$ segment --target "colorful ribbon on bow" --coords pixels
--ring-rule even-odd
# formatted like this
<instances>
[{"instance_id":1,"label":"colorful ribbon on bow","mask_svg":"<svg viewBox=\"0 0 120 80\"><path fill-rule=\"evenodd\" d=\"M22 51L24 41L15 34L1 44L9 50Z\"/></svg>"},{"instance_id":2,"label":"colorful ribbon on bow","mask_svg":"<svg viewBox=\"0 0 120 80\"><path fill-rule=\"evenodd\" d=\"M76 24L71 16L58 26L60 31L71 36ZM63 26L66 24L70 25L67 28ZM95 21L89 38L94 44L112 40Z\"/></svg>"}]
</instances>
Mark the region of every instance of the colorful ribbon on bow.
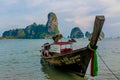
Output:
<instances>
[{"instance_id":1,"label":"colorful ribbon on bow","mask_svg":"<svg viewBox=\"0 0 120 80\"><path fill-rule=\"evenodd\" d=\"M91 47L89 43L88 48L92 51L91 56L91 72L90 70L91 76L97 76L98 72L98 67L97 54L96 50L91 48Z\"/></svg>"}]
</instances>

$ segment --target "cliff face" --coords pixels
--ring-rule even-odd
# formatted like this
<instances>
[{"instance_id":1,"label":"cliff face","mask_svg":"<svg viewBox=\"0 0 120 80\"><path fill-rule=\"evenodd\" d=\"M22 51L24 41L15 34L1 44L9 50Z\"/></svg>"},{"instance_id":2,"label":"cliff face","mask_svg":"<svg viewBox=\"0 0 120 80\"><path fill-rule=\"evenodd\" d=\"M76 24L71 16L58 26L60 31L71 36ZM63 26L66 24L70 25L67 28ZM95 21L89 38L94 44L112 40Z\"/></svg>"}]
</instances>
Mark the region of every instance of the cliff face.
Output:
<instances>
[{"instance_id":1,"label":"cliff face","mask_svg":"<svg viewBox=\"0 0 120 80\"><path fill-rule=\"evenodd\" d=\"M13 30L9 30L4 32L2 36L2 37L9 38L24 38L25 36L25 34L24 29L17 29Z\"/></svg>"},{"instance_id":2,"label":"cliff face","mask_svg":"<svg viewBox=\"0 0 120 80\"><path fill-rule=\"evenodd\" d=\"M56 16L55 13L52 12L48 14L48 20L46 24L46 26L42 24L36 25L38 24L34 23L28 26L24 29L16 29L5 31L2 36L2 37L7 38L15 38L28 39L32 39L47 38L53 38L51 37L57 34L59 34L58 25L58 21Z\"/></svg>"},{"instance_id":3,"label":"cliff face","mask_svg":"<svg viewBox=\"0 0 120 80\"><path fill-rule=\"evenodd\" d=\"M79 27L76 27L72 29L70 36L70 38L84 38L84 34L83 33L80 29Z\"/></svg>"},{"instance_id":4,"label":"cliff face","mask_svg":"<svg viewBox=\"0 0 120 80\"><path fill-rule=\"evenodd\" d=\"M39 24L41 25L37 25L36 23L34 23L28 26L24 29L25 33L25 38L29 39L33 39L46 38L47 34L46 30L45 29L45 25Z\"/></svg>"},{"instance_id":5,"label":"cliff face","mask_svg":"<svg viewBox=\"0 0 120 80\"><path fill-rule=\"evenodd\" d=\"M52 12L48 14L48 20L46 26L47 30L49 34L59 34L58 25L58 20L56 15L54 15L56 14Z\"/></svg>"},{"instance_id":6,"label":"cliff face","mask_svg":"<svg viewBox=\"0 0 120 80\"><path fill-rule=\"evenodd\" d=\"M2 37L7 38L13 38L26 39L34 39L45 38L47 34L45 30L45 26L43 25L38 25L35 23L32 24L28 26L24 29L17 29L5 31L2 36Z\"/></svg>"},{"instance_id":7,"label":"cliff face","mask_svg":"<svg viewBox=\"0 0 120 80\"><path fill-rule=\"evenodd\" d=\"M87 31L86 30L85 37L88 38L91 36L91 33Z\"/></svg>"}]
</instances>

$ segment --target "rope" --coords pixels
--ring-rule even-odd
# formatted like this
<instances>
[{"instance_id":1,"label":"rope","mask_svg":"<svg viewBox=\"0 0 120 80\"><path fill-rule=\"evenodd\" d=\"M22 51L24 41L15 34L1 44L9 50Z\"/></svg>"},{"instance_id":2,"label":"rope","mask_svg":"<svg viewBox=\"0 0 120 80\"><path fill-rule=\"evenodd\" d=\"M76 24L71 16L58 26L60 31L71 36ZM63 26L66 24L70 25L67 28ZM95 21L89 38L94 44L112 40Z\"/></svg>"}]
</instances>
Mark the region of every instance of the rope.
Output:
<instances>
[{"instance_id":1,"label":"rope","mask_svg":"<svg viewBox=\"0 0 120 80\"><path fill-rule=\"evenodd\" d=\"M99 53L98 54L98 55L104 64L107 68L112 74L113 75L114 75L117 80L119 80L119 79L115 74L108 66L103 59Z\"/></svg>"}]
</instances>

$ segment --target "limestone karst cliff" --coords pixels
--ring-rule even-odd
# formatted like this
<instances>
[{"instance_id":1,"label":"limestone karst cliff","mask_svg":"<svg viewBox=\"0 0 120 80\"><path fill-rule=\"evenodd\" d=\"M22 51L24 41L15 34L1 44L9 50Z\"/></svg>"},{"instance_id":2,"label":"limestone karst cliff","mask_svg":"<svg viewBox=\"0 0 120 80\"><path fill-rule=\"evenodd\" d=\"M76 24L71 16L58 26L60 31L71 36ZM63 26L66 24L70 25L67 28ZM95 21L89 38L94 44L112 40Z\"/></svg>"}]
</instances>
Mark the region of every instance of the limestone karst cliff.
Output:
<instances>
[{"instance_id":1,"label":"limestone karst cliff","mask_svg":"<svg viewBox=\"0 0 120 80\"><path fill-rule=\"evenodd\" d=\"M51 11L48 15L48 20L46 24L47 25L39 24L38 25L34 22L33 24L27 26L23 29L15 29L4 31L2 35L3 38L12 38L19 39L17 38L24 39L33 39L48 38L52 38L52 36L59 34L58 26L58 22L56 14L52 12Z\"/></svg>"},{"instance_id":2,"label":"limestone karst cliff","mask_svg":"<svg viewBox=\"0 0 120 80\"><path fill-rule=\"evenodd\" d=\"M82 31L81 31L79 27L74 27L71 31L70 38L84 38L84 35Z\"/></svg>"}]
</instances>

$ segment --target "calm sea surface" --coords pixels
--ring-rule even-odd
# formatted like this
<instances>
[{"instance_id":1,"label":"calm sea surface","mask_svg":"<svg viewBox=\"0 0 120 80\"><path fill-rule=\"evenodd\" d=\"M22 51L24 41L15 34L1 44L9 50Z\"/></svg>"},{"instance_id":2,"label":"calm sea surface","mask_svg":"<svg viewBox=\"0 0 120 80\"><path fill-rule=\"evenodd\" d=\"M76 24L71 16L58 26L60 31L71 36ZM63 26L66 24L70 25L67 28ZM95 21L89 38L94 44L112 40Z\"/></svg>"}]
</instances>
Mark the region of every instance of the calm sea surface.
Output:
<instances>
[{"instance_id":1,"label":"calm sea surface","mask_svg":"<svg viewBox=\"0 0 120 80\"><path fill-rule=\"evenodd\" d=\"M26 39L19 39L15 40L0 40L0 80L118 80L118 79L120 80L120 39L105 39L99 42L98 45L99 46L97 50L99 55L98 59L99 67L99 73L97 77L90 77L90 71L89 66L87 70L86 77L84 78L82 78L72 73L65 72L57 70L47 65L43 65L40 60L41 60L40 55L41 54L39 50L41 49L41 45L46 42L52 42L52 40L48 39L47 40L43 39L36 39L32 40ZM77 44L74 44L74 48L82 47L87 45L89 43L87 40L83 39L78 39L77 42L78 40Z\"/></svg>"}]
</instances>

